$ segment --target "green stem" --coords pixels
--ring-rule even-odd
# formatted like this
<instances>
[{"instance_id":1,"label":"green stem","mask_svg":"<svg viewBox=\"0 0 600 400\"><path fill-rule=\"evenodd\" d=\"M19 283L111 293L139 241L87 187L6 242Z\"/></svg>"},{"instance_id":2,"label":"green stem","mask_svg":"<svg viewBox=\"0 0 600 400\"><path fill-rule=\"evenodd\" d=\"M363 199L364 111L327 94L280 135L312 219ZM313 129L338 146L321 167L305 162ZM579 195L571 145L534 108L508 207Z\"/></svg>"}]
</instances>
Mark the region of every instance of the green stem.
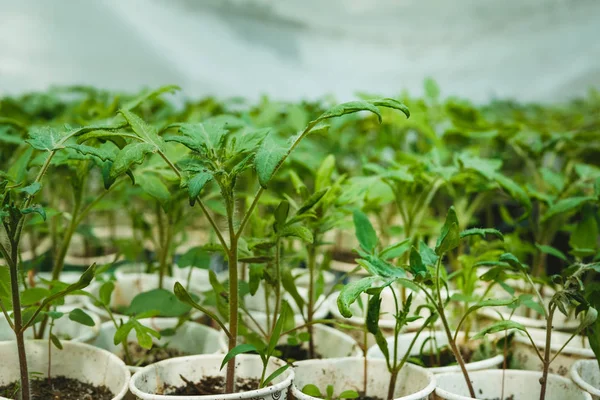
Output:
<instances>
[{"instance_id":1,"label":"green stem","mask_svg":"<svg viewBox=\"0 0 600 400\"><path fill-rule=\"evenodd\" d=\"M545 348L544 353L543 372L541 380L540 378L541 387L540 396L540 400L545 400L549 368L551 361L550 357L551 345L552 323L554 312L556 307L550 304L547 320L546 333Z\"/></svg>"},{"instance_id":2,"label":"green stem","mask_svg":"<svg viewBox=\"0 0 600 400\"><path fill-rule=\"evenodd\" d=\"M275 306L273 315L274 317L272 322L271 333L274 332L276 323L278 319L278 315L280 311L281 303L281 275L280 270L281 266L280 264L281 242L279 237L276 242L275 249L276 252L275 257Z\"/></svg>"},{"instance_id":3,"label":"green stem","mask_svg":"<svg viewBox=\"0 0 600 400\"><path fill-rule=\"evenodd\" d=\"M21 387L21 400L30 400L31 396L30 385L25 345L23 325L18 276L18 266L16 261L18 257L18 241L13 237L9 237L11 249L10 257L6 258L9 267L11 286L13 309L13 319L19 360Z\"/></svg>"},{"instance_id":4,"label":"green stem","mask_svg":"<svg viewBox=\"0 0 600 400\"><path fill-rule=\"evenodd\" d=\"M238 308L239 300L238 277L238 239L233 227L233 205L231 199L227 203L227 213L230 241L230 245L228 255L229 281L229 330L230 334L228 350L231 351L237 346L238 332ZM226 393L234 393L235 385L235 356L227 363Z\"/></svg>"},{"instance_id":5,"label":"green stem","mask_svg":"<svg viewBox=\"0 0 600 400\"><path fill-rule=\"evenodd\" d=\"M308 301L307 316L308 330L309 336L309 356L311 359L315 358L315 352L312 323L314 316L315 295L314 291L315 281L316 255L316 248L314 244L309 244L308 247L307 261L309 273ZM313 236L315 233L313 230ZM315 239L314 242L318 242Z\"/></svg>"},{"instance_id":6,"label":"green stem","mask_svg":"<svg viewBox=\"0 0 600 400\"><path fill-rule=\"evenodd\" d=\"M457 346L451 331L444 311L444 307L441 294L440 273L441 263L442 257L440 256L437 263L436 269L435 286L437 291L438 303L437 308L446 334L450 345L456 359L460 367L469 391L471 397L475 398L475 392L468 373L466 369L464 360Z\"/></svg>"}]
</instances>

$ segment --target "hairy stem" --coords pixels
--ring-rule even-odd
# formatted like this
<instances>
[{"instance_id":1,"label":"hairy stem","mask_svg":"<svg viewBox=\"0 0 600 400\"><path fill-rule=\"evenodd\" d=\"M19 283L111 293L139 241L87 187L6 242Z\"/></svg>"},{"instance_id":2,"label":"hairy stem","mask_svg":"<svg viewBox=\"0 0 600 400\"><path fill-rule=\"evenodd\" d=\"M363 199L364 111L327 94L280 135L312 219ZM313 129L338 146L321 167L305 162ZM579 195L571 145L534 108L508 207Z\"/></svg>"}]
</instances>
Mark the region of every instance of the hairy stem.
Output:
<instances>
[{"instance_id":1,"label":"hairy stem","mask_svg":"<svg viewBox=\"0 0 600 400\"><path fill-rule=\"evenodd\" d=\"M316 249L314 244L309 244L308 249L308 260L307 264L309 272L308 303L307 312L307 319L309 338L309 355L310 359L315 358L315 351L313 333L313 329L312 322L314 317L314 313L315 293L314 294L316 259Z\"/></svg>"}]
</instances>

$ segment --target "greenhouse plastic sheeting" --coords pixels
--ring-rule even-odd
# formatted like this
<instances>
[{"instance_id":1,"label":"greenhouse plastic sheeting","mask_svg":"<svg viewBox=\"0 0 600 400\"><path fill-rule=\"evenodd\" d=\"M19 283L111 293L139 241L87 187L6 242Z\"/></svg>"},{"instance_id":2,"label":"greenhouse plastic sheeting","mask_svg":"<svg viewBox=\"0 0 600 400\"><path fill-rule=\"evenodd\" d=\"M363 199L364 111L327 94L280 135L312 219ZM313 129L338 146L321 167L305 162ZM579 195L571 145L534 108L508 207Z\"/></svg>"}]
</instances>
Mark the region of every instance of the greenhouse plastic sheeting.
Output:
<instances>
[{"instance_id":1,"label":"greenhouse plastic sheeting","mask_svg":"<svg viewBox=\"0 0 600 400\"><path fill-rule=\"evenodd\" d=\"M180 84L189 96L216 95L220 97L243 96L256 99L262 93L282 99L316 98L329 93L344 101L360 90L392 95L406 89L415 95L421 93L424 77L435 77L446 95L462 95L481 102L494 97L512 97L522 100L557 101L583 94L592 86L600 86L600 0L372 0L115 0L93 1L0 0L0 92L4 94L43 89L53 84L90 84L112 89L131 90L168 83Z\"/></svg>"}]
</instances>

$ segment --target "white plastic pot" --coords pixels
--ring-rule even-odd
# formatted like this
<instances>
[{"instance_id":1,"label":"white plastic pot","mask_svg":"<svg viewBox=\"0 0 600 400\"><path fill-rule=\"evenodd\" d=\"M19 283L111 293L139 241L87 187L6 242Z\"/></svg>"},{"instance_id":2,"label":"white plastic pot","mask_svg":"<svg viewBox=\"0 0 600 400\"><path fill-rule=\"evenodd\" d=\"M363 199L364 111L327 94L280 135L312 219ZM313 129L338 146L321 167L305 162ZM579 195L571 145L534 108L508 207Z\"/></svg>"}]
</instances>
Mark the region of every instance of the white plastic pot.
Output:
<instances>
[{"instance_id":1,"label":"white plastic pot","mask_svg":"<svg viewBox=\"0 0 600 400\"><path fill-rule=\"evenodd\" d=\"M362 392L364 388L364 359L360 357L343 358L316 360L308 360L294 363L295 376L292 391L293 397L299 400L317 400L317 398L304 394L301 389L308 384L316 385L324 394L328 385L334 385L334 396L339 395L342 391L351 390ZM393 399L402 400L426 400L436 387L436 379L432 373L423 368L408 363L400 371L397 380ZM385 360L367 359L367 376L366 395L386 399L389 385L390 376Z\"/></svg>"},{"instance_id":2,"label":"white plastic pot","mask_svg":"<svg viewBox=\"0 0 600 400\"><path fill-rule=\"evenodd\" d=\"M323 324L314 324L313 329L315 352L323 358L333 358L357 356L362 356L362 351L357 342L350 336L338 330ZM263 330L267 330L266 321L264 316L254 317L256 322L246 317L245 319L249 328L257 332L261 332L257 326L257 322ZM297 327L305 323L302 318L297 318L295 322ZM280 338L279 344L287 344L287 335ZM303 348L308 348L308 342L302 342ZM225 338L224 332L221 337ZM301 331L307 331L305 328Z\"/></svg>"},{"instance_id":3,"label":"white plastic pot","mask_svg":"<svg viewBox=\"0 0 600 400\"><path fill-rule=\"evenodd\" d=\"M130 381L130 391L141 400L209 400L237 400L241 399L258 400L287 400L287 393L294 377L294 373L291 367L272 381L272 385L261 389L238 393L209 396L172 396L160 394L164 389L165 384L173 386L179 386L184 384L180 375L191 381L197 381L207 376L226 376L226 368L220 368L223 359L223 355L202 355L198 356L181 357L162 361L148 366L135 373ZM262 361L258 355L237 355L236 360L236 376L240 378L260 378L262 370ZM271 358L267 370L267 376L285 364L282 360Z\"/></svg>"},{"instance_id":4,"label":"white plastic pot","mask_svg":"<svg viewBox=\"0 0 600 400\"><path fill-rule=\"evenodd\" d=\"M590 347L587 337L578 335L570 341L568 345L563 349L550 365L550 372L563 376L567 375L573 363L577 360L595 358L594 354ZM513 358L518 368L525 370L542 371L542 363L527 336L523 333L518 331L515 335L514 342L514 353ZM555 331L553 329L551 339L551 357L554 357L571 335L567 333ZM546 334L546 330L530 328L528 331L542 355L545 348Z\"/></svg>"},{"instance_id":5,"label":"white plastic pot","mask_svg":"<svg viewBox=\"0 0 600 400\"><path fill-rule=\"evenodd\" d=\"M590 394L594 400L600 400L600 369L597 360L578 360L571 366L570 373L571 379L583 390Z\"/></svg>"},{"instance_id":6,"label":"white plastic pot","mask_svg":"<svg viewBox=\"0 0 600 400\"><path fill-rule=\"evenodd\" d=\"M495 368L500 367L504 359L503 355L500 354L490 358L474 362L466 363L467 370L472 371ZM416 332L400 334L398 338L398 358L401 359L406 353L411 343L414 339ZM431 333L427 331L423 331L416 340L414 345L411 350L410 356L419 356L421 347L430 336L431 338ZM446 334L442 331L434 331L435 342L430 341L425 345L425 349L429 349L430 344L434 344L438 347L444 346L448 344L448 340ZM460 366L456 365L428 368L428 370L435 374L460 371ZM385 359L383 354L376 344L368 350L367 357L381 359ZM394 351L394 338L392 337L387 339L388 347L391 355ZM464 333L460 332L457 338L458 343L463 343L464 337ZM477 346L480 342L469 342L473 347Z\"/></svg>"},{"instance_id":7,"label":"white plastic pot","mask_svg":"<svg viewBox=\"0 0 600 400\"><path fill-rule=\"evenodd\" d=\"M227 342L219 331L204 325L189 321L187 321L177 329L175 334L171 336L164 336L159 339L153 338L154 342L160 346L168 345L168 347L178 350L186 355L213 354L219 354L227 352ZM120 356L122 355L122 345L115 345L113 341L116 329L111 320L101 324L100 333L91 344ZM151 320L147 319L142 319L141 323L159 332L172 327L169 321L158 319ZM135 331L132 330L127 340L137 342ZM131 372L137 372L142 367L128 366Z\"/></svg>"},{"instance_id":8,"label":"white plastic pot","mask_svg":"<svg viewBox=\"0 0 600 400\"><path fill-rule=\"evenodd\" d=\"M159 277L155 274L127 274L114 282L115 286L111 299L111 308L114 309L125 306L129 306L131 302L138 294L159 288ZM105 320L109 320L111 316L102 308L97 306L91 298L85 297L85 307L90 310L96 313ZM163 286L166 290L172 291L176 280L171 277L164 277ZM98 297L101 284L96 282L89 287L88 291L96 297ZM176 326L178 318L167 318L157 317L153 320L163 319L171 322L171 326ZM129 320L127 316L113 312L114 319L123 319L124 321ZM191 290L198 294L199 290Z\"/></svg>"},{"instance_id":9,"label":"white plastic pot","mask_svg":"<svg viewBox=\"0 0 600 400\"><path fill-rule=\"evenodd\" d=\"M59 306L56 310L66 314L56 321L52 333L62 340L68 340L74 342L89 343L95 339L100 330L101 320L99 316L92 311L85 311L94 320L94 326L86 326L74 321L70 320L67 314L75 308L71 306ZM15 341L15 335L4 315L0 313L0 341ZM26 339L33 339L33 329L29 328L25 333ZM49 333L49 324L45 331L44 337L47 338Z\"/></svg>"},{"instance_id":10,"label":"white plastic pot","mask_svg":"<svg viewBox=\"0 0 600 400\"><path fill-rule=\"evenodd\" d=\"M499 399L503 393L504 399L509 398L513 400L535 400L539 399L541 388L539 381L543 373L539 371L505 370L498 369L496 370L488 370L474 371L469 374L477 397L470 397L466 383L462 373L449 373L437 375L436 399L458 400L489 399ZM591 396L577 387L571 380L549 373L545 400L591 400ZM504 381L504 392L502 390Z\"/></svg>"},{"instance_id":11,"label":"white plastic pot","mask_svg":"<svg viewBox=\"0 0 600 400\"><path fill-rule=\"evenodd\" d=\"M130 375L129 371L121 359L109 352L86 344L70 342L63 342L63 351L51 346L51 370L52 376L63 376L96 385L105 385L114 395L113 400L121 400L127 392ZM1 342L0 347L0 386L9 384L20 379L18 367L19 363L16 342ZM44 377L48 368L48 342L44 340L26 341L27 360L30 372L44 372ZM1 396L0 400L9 400Z\"/></svg>"}]
</instances>

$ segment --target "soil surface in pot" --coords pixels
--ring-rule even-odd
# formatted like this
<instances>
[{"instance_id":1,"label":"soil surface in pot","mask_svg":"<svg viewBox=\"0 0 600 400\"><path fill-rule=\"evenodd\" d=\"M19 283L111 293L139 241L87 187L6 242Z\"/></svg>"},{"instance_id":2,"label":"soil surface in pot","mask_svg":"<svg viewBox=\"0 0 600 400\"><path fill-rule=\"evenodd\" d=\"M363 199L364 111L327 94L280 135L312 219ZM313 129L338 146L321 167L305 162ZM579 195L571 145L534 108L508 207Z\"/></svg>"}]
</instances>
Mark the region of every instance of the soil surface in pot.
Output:
<instances>
[{"instance_id":1,"label":"soil surface in pot","mask_svg":"<svg viewBox=\"0 0 600 400\"><path fill-rule=\"evenodd\" d=\"M360 394L362 393L359 393L359 397L355 398L358 400L384 400L383 398L371 396Z\"/></svg>"},{"instance_id":2,"label":"soil surface in pot","mask_svg":"<svg viewBox=\"0 0 600 400\"><path fill-rule=\"evenodd\" d=\"M50 381L46 378L31 380L32 392L32 397L37 400L110 400L114 398L113 393L105 386L96 386L74 379L63 376L55 376ZM6 386L0 386L0 396L12 399L16 399L17 391L21 382L14 382Z\"/></svg>"},{"instance_id":3,"label":"soil surface in pot","mask_svg":"<svg viewBox=\"0 0 600 400\"><path fill-rule=\"evenodd\" d=\"M440 349L438 353L433 353L425 352L416 356L412 356L409 360L416 364L424 366L428 368L437 367L443 367L458 364L450 348L445 347ZM467 346L461 345L459 348L465 363L468 363L472 361L477 361L473 358L475 351Z\"/></svg>"},{"instance_id":4,"label":"soil surface in pot","mask_svg":"<svg viewBox=\"0 0 600 400\"><path fill-rule=\"evenodd\" d=\"M176 349L154 345L151 349L144 349L136 342L128 342L128 351L131 358L131 363L128 365L143 367L167 359L189 355ZM123 350L119 356L121 359L126 360Z\"/></svg>"},{"instance_id":5,"label":"soil surface in pot","mask_svg":"<svg viewBox=\"0 0 600 400\"><path fill-rule=\"evenodd\" d=\"M282 353L277 357L284 360L289 361L301 361L311 359L321 359L323 358L319 353L315 352L315 357L311 358L309 354L309 350L305 348L300 345L278 345L275 349Z\"/></svg>"},{"instance_id":6,"label":"soil surface in pot","mask_svg":"<svg viewBox=\"0 0 600 400\"><path fill-rule=\"evenodd\" d=\"M215 395L224 394L225 390L226 382L224 377L216 376L212 376L206 377L197 382L192 382L186 379L184 376L180 375L181 379L187 384L185 386L177 387L169 385L165 385L164 393L159 393L165 395L183 396L190 395ZM238 378L236 381L236 393L245 392L258 389L260 383L259 379L253 378Z\"/></svg>"}]
</instances>

